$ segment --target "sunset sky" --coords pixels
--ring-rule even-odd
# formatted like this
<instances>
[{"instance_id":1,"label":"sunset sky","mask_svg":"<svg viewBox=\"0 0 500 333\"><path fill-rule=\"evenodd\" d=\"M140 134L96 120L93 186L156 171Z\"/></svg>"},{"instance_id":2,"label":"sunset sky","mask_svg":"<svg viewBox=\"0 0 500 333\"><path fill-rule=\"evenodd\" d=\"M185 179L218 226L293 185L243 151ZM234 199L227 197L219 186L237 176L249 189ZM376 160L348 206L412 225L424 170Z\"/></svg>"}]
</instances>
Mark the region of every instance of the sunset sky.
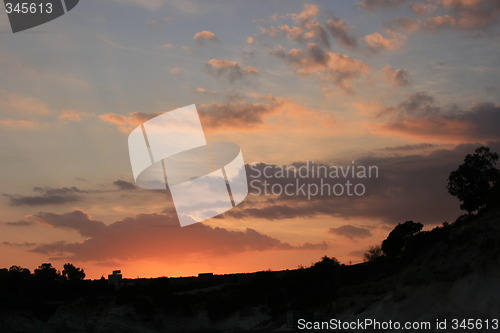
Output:
<instances>
[{"instance_id":1,"label":"sunset sky","mask_svg":"<svg viewBox=\"0 0 500 333\"><path fill-rule=\"evenodd\" d=\"M426 0L300 1L272 0L82 0L70 13L36 28L13 34L3 9L0 14L0 206L0 268L18 265L32 269L48 261L60 270L67 261L85 269L88 278L98 278L120 268L125 277L187 276L205 272L224 273L287 269L310 265L324 255L334 256L344 263L358 263L370 245L379 244L396 224L409 220L422 222L427 230L460 216L459 201L446 192L446 178L478 145L487 145L500 153L500 0ZM300 165L309 161L324 165L376 165L380 177L360 180L367 188L364 196L314 197L250 194L243 203L221 216L181 229L169 193L138 188L134 183L127 144L129 131L157 114L196 103L208 142L225 141L239 144L246 164L277 166Z\"/></svg>"}]
</instances>

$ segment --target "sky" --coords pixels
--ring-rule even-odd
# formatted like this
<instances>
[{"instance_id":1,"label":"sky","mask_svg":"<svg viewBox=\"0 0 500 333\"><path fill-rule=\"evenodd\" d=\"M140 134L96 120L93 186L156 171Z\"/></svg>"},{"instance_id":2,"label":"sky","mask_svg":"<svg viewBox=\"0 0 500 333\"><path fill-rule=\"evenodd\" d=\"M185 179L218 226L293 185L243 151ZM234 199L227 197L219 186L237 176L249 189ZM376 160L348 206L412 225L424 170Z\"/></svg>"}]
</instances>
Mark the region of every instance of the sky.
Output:
<instances>
[{"instance_id":1,"label":"sky","mask_svg":"<svg viewBox=\"0 0 500 333\"><path fill-rule=\"evenodd\" d=\"M213 0L85 0L65 15L38 27L12 34L6 13L0 12L0 210L0 267L21 266L33 269L48 261L60 270L67 261L85 269L88 278L98 278L120 268L125 277L189 276L204 272L227 273L288 269L311 265L325 255L336 257L345 264L362 262L363 253L371 246L379 244L396 224L409 220L424 223L426 231L462 215L458 200L446 192L446 178L477 146L486 145L500 153L500 37L499 30L500 2L488 0L363 0L359 1ZM180 227L169 191L141 189L134 182L126 139L132 130L154 116L195 103L208 142L231 142L240 146L250 180L256 180L244 202L220 216L186 227ZM262 171L274 171L268 182L280 187L296 181L293 176L277 177L274 172L310 163L330 168L376 166L377 176L326 180L332 184L352 181L363 189L362 195L317 195L264 193ZM298 179L305 184L320 184L321 178Z\"/></svg>"}]
</instances>

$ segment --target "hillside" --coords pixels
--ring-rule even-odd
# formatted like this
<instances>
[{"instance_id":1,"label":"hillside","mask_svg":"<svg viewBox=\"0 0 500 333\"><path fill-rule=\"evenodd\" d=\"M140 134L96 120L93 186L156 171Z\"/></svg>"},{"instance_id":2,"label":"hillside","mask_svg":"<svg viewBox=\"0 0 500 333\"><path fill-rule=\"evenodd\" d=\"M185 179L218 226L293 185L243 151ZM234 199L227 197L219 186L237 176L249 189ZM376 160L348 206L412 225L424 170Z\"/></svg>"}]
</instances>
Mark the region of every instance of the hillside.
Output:
<instances>
[{"instance_id":1,"label":"hillside","mask_svg":"<svg viewBox=\"0 0 500 333\"><path fill-rule=\"evenodd\" d=\"M52 286L48 289L28 285L15 290L2 288L0 332L197 332L296 331L299 318L312 322L328 321L333 318L345 321L368 319L400 321L429 321L471 318L492 319L500 316L500 208L494 207L478 215L461 217L455 223L417 234L408 241L402 254L396 258L383 257L372 262L350 266L342 265L330 258L326 258L309 268L276 272L271 271L195 278L171 279L167 278L138 280L116 290L105 281L88 281L68 286Z\"/></svg>"}]
</instances>

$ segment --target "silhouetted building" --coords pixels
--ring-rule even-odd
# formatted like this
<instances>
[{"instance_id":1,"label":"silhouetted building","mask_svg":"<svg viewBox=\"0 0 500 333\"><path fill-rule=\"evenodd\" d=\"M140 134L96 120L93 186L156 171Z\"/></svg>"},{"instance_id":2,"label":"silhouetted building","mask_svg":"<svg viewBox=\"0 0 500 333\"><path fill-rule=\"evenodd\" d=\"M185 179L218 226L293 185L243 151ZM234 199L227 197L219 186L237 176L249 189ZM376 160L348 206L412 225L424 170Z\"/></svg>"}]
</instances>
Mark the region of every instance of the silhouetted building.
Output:
<instances>
[{"instance_id":1,"label":"silhouetted building","mask_svg":"<svg viewBox=\"0 0 500 333\"><path fill-rule=\"evenodd\" d=\"M121 270L114 270L112 274L108 275L108 282L116 287L120 285L122 281L122 277Z\"/></svg>"},{"instance_id":2,"label":"silhouetted building","mask_svg":"<svg viewBox=\"0 0 500 333\"><path fill-rule=\"evenodd\" d=\"M211 273L200 273L199 272L198 277L202 278L207 277L211 277L215 274Z\"/></svg>"}]
</instances>

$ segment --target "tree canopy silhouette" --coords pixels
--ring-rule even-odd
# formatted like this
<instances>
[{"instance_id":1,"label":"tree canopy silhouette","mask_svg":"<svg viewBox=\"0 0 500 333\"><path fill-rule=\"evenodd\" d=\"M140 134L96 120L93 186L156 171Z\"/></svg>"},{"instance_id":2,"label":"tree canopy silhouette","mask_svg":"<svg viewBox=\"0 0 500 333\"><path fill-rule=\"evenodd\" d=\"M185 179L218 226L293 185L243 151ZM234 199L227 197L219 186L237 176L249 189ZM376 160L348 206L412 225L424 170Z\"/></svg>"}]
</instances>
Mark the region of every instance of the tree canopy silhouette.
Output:
<instances>
[{"instance_id":1,"label":"tree canopy silhouette","mask_svg":"<svg viewBox=\"0 0 500 333\"><path fill-rule=\"evenodd\" d=\"M386 239L382 243L381 250L389 257L397 257L403 250L405 246L409 239L419 232L423 228L423 224L416 222L410 221L406 221L406 222L398 224L390 233Z\"/></svg>"},{"instance_id":2,"label":"tree canopy silhouette","mask_svg":"<svg viewBox=\"0 0 500 333\"><path fill-rule=\"evenodd\" d=\"M335 268L341 266L340 262L337 259L333 257L329 257L325 255L321 259L321 260L315 263L311 266L314 269L320 269L320 270L324 269L328 269Z\"/></svg>"},{"instance_id":3,"label":"tree canopy silhouette","mask_svg":"<svg viewBox=\"0 0 500 333\"><path fill-rule=\"evenodd\" d=\"M374 246L370 246L367 252L364 253L363 258L364 262L371 262L375 261L384 256L384 253L381 246L380 245L376 245Z\"/></svg>"},{"instance_id":4,"label":"tree canopy silhouette","mask_svg":"<svg viewBox=\"0 0 500 333\"><path fill-rule=\"evenodd\" d=\"M54 282L59 281L61 276L59 272L53 267L51 263L42 263L38 268L34 270L34 274L35 278L41 281L48 282Z\"/></svg>"},{"instance_id":5,"label":"tree canopy silhouette","mask_svg":"<svg viewBox=\"0 0 500 333\"><path fill-rule=\"evenodd\" d=\"M80 281L84 279L86 275L83 269L75 267L74 265L70 263L66 263L62 272L63 277L68 281Z\"/></svg>"},{"instance_id":6,"label":"tree canopy silhouette","mask_svg":"<svg viewBox=\"0 0 500 333\"><path fill-rule=\"evenodd\" d=\"M469 154L464 158L464 163L459 166L457 170L451 172L448 178L448 182L447 189L450 194L457 197L461 202L460 208L470 213L477 211L485 207L489 199L492 194L492 190L498 182L500 177L500 170L494 168L499 157L497 153L490 151L490 148L482 146L476 149L473 155Z\"/></svg>"}]
</instances>

